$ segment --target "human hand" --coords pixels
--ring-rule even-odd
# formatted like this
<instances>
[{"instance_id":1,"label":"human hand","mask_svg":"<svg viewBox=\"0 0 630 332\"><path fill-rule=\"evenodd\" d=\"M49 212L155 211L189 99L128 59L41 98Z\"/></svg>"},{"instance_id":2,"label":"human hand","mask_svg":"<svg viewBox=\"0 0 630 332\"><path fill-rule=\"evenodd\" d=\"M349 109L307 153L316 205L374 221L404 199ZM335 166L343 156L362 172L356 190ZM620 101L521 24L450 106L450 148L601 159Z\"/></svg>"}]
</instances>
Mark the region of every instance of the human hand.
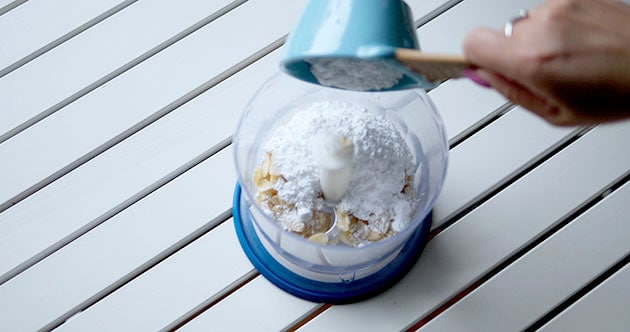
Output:
<instances>
[{"instance_id":1,"label":"human hand","mask_svg":"<svg viewBox=\"0 0 630 332\"><path fill-rule=\"evenodd\" d=\"M464 52L469 61L477 67L474 73L510 100L525 107L556 125L568 125L589 124L630 118L630 5L611 0L549 0L540 6L530 11L527 17L515 23L512 36L508 38L501 32L485 28L478 28L470 32L464 43Z\"/></svg>"}]
</instances>

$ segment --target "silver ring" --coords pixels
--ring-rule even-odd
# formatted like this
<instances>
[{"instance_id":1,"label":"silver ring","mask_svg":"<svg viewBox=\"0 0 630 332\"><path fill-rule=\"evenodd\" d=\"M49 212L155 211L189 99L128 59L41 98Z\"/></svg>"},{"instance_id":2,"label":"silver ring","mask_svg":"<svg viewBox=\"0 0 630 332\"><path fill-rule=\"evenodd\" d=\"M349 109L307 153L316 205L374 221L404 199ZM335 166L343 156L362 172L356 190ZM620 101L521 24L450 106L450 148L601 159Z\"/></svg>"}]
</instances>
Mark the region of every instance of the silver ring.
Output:
<instances>
[{"instance_id":1,"label":"silver ring","mask_svg":"<svg viewBox=\"0 0 630 332\"><path fill-rule=\"evenodd\" d=\"M507 38L508 38L512 37L514 29L515 24L519 21L528 17L528 11L525 9L520 9L519 12L518 16L516 16L510 19L506 24L504 29L504 33Z\"/></svg>"}]
</instances>

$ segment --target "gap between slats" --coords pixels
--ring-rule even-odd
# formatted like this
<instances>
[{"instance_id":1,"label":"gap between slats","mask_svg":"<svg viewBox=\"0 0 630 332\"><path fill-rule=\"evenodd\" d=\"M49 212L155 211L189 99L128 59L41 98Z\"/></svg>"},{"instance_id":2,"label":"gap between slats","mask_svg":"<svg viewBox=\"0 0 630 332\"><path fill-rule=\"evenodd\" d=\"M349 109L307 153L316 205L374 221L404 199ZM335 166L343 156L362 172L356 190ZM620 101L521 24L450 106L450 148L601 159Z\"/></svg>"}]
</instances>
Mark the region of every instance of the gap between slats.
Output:
<instances>
[{"instance_id":1,"label":"gap between slats","mask_svg":"<svg viewBox=\"0 0 630 332\"><path fill-rule=\"evenodd\" d=\"M442 305L428 314L421 317L406 328L405 331L416 331L463 298L489 280L501 271L508 267L523 256L562 229L589 209L598 203L605 197L622 186L630 180L630 170L603 189L596 193L579 206L559 220L557 224L536 238L530 243L509 257L475 281L469 286L448 300ZM623 266L619 266L615 265L605 272L591 284L585 286L586 291L577 293L561 304L555 309L535 323L531 326L538 328L550 320L571 304L576 301L588 291L596 286Z\"/></svg>"},{"instance_id":2,"label":"gap between slats","mask_svg":"<svg viewBox=\"0 0 630 332\"><path fill-rule=\"evenodd\" d=\"M463 1L464 0L449 0L444 3L430 12L415 21L415 25L416 29L417 29L433 20L450 9Z\"/></svg>"},{"instance_id":3,"label":"gap between slats","mask_svg":"<svg viewBox=\"0 0 630 332\"><path fill-rule=\"evenodd\" d=\"M477 122L451 139L449 141L449 150L453 149L468 138L472 136L476 133L480 131L508 112L516 106L510 102L506 102L506 103Z\"/></svg>"},{"instance_id":4,"label":"gap between slats","mask_svg":"<svg viewBox=\"0 0 630 332\"><path fill-rule=\"evenodd\" d=\"M188 312L181 317L159 331L174 331L180 328L219 302L237 291L251 281L260 276L260 274L257 270L253 269L239 278Z\"/></svg>"},{"instance_id":5,"label":"gap between slats","mask_svg":"<svg viewBox=\"0 0 630 332\"><path fill-rule=\"evenodd\" d=\"M334 305L331 304L319 304L296 320L280 331L285 332L291 332L296 331L310 321Z\"/></svg>"},{"instance_id":6,"label":"gap between slats","mask_svg":"<svg viewBox=\"0 0 630 332\"><path fill-rule=\"evenodd\" d=\"M86 30L112 16L139 0L127 0L115 6L98 16L92 19L55 40L31 53L12 64L0 70L0 78L21 67L31 61L51 50L67 41ZM3 140L3 137L0 137L0 144ZM2 13L2 9L0 9L0 16Z\"/></svg>"},{"instance_id":7,"label":"gap between slats","mask_svg":"<svg viewBox=\"0 0 630 332\"><path fill-rule=\"evenodd\" d=\"M17 0L13 2L6 5L1 8L0 9L0 16L1 16L14 9L23 4L27 2L29 0Z\"/></svg>"}]
</instances>

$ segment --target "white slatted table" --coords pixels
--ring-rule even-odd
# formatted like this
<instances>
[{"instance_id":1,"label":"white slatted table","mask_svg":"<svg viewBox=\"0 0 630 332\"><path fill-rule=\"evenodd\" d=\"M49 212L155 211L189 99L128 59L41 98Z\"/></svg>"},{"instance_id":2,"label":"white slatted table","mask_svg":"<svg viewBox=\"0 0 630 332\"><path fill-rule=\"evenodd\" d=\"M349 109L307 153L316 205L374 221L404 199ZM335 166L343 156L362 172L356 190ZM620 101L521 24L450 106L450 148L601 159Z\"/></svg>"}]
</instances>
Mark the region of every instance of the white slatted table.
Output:
<instances>
[{"instance_id":1,"label":"white slatted table","mask_svg":"<svg viewBox=\"0 0 630 332\"><path fill-rule=\"evenodd\" d=\"M587 128L557 128L549 125L525 110L507 103L500 95L465 80L449 80L429 93L444 119L451 145L449 171L443 191L435 207L431 239L414 269L396 286L375 298L351 305L334 306L303 301L277 289L255 271L239 247L232 224L231 203L236 177L232 159L231 136L246 102L266 79L276 72L284 38L296 21L307 0L195 0L179 2L158 0L44 1L0 1L0 331L59 330L63 331L248 330L372 331L409 330L449 331L584 330L619 331L630 326L630 240L630 121ZM499 27L520 8L534 7L539 0L408 0L419 26L418 34L423 50L458 53L465 34L476 25Z\"/></svg>"}]
</instances>

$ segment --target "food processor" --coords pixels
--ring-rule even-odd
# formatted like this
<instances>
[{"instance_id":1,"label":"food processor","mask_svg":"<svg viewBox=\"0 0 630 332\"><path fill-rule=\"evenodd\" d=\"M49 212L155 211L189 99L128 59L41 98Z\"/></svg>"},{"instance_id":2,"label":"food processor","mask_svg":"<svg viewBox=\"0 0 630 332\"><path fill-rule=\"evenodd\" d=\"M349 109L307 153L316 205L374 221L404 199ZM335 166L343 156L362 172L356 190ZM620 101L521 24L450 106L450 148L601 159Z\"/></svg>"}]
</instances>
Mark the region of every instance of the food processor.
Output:
<instances>
[{"instance_id":1,"label":"food processor","mask_svg":"<svg viewBox=\"0 0 630 332\"><path fill-rule=\"evenodd\" d=\"M295 64L296 50L310 43L315 35L347 42L347 37L338 39L339 28L329 35L311 34L298 27L291 36L282 63L283 69L265 82L246 106L233 139L235 162L238 180L234 194L233 211L235 229L243 250L256 269L273 284L291 294L310 301L339 304L359 301L375 295L391 287L411 269L419 258L427 240L431 225L432 207L442 188L447 166L448 144L443 124L436 108L423 89L397 88L378 91L356 91L324 86L311 79L296 78L296 70L287 67ZM330 227L322 239L307 238L282 226L275 216L262 206L257 198L257 169L265 156L264 147L272 135L306 107L322 101L348 102L361 107L371 114L391 123L409 149L413 160L409 185L413 191L413 208L410 212L408 226L392 235L385 238L355 246L339 241L329 241L341 216L332 207ZM391 0L363 1L344 0L332 1L310 1L299 25L316 17L318 21L329 20L328 24L347 24L367 15L386 16L396 33L389 33L390 40L400 40L406 46L417 48L415 32L408 33L411 26L411 13L404 2ZM329 187L328 195L343 196L339 183L344 183L343 173L329 173L331 180L321 182L323 187ZM300 61L297 65L299 76L309 67ZM366 36L373 36L380 33L372 29ZM394 36L405 30L403 38ZM403 83L409 80L407 76L402 76ZM348 21L336 20L344 16Z\"/></svg>"},{"instance_id":2,"label":"food processor","mask_svg":"<svg viewBox=\"0 0 630 332\"><path fill-rule=\"evenodd\" d=\"M412 267L422 251L431 225L431 209L441 189L446 171L448 146L443 124L435 107L424 91L419 89L383 92L358 92L325 87L301 81L282 73L278 73L267 81L259 90L246 108L233 140L238 182L235 192L233 214L238 236L245 253L262 275L281 288L297 296L317 302L339 303L356 301L370 296L392 285ZM413 184L416 202L409 226L392 237L360 247L352 247L339 244L320 244L285 230L256 204L256 188L253 178L254 171L264 154L262 147L272 133L306 105L323 100L335 100L355 103L392 121L409 147L414 157Z\"/></svg>"}]
</instances>

